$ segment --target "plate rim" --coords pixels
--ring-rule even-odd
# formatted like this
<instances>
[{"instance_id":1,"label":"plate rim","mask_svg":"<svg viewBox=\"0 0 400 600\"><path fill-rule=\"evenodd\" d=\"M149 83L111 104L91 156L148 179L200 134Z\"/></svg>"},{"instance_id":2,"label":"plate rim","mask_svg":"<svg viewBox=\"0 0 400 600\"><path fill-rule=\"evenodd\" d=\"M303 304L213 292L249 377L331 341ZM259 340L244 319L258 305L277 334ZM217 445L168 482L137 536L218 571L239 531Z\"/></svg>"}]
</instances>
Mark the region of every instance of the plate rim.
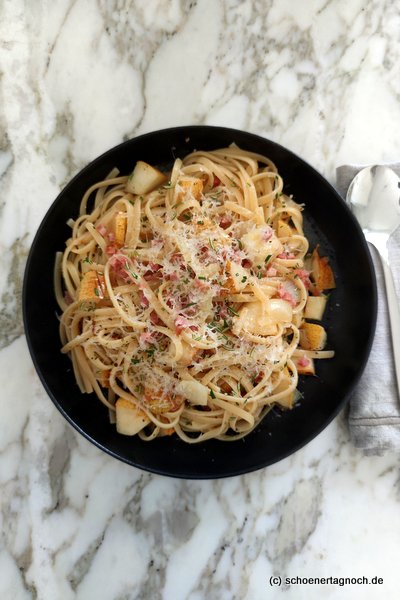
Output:
<instances>
[{"instance_id":1,"label":"plate rim","mask_svg":"<svg viewBox=\"0 0 400 600\"><path fill-rule=\"evenodd\" d=\"M349 400L366 367L373 342L376 328L377 316L377 283L375 270L370 250L357 220L348 205L335 188L319 171L295 152L273 140L252 132L234 128L212 125L183 125L150 131L128 139L108 149L85 165L65 184L47 209L32 239L24 271L22 290L22 312L25 336L32 361L41 382L48 396L67 422L86 439L108 455L124 463L149 473L181 479L206 480L234 477L259 470L281 461L295 453L316 438L334 419ZM264 459L253 465L221 473L168 472L164 469L138 463L114 451L101 443L79 426L59 402L49 387L34 350L27 311L29 270L35 255L35 250L50 217L68 188L72 187L80 178L111 155L135 142L158 135L174 135L185 132L189 138L191 133L200 130L230 135L234 138L235 134L244 135L260 142L269 144L309 169L331 193L359 232L359 239L368 268L371 287L369 291L372 312L367 343L364 348L363 357L357 372L345 394L322 424L309 435L273 460Z\"/></svg>"}]
</instances>

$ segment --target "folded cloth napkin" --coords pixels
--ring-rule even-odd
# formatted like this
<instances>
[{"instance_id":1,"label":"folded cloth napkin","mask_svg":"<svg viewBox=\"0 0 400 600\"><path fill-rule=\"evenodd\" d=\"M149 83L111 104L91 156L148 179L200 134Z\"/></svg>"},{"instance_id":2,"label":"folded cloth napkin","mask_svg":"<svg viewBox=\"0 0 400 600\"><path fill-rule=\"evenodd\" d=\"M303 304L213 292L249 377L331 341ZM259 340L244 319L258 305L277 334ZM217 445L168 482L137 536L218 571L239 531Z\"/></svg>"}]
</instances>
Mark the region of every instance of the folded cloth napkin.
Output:
<instances>
[{"instance_id":1,"label":"folded cloth napkin","mask_svg":"<svg viewBox=\"0 0 400 600\"><path fill-rule=\"evenodd\" d=\"M395 379L393 356L384 279L379 255L375 248L369 244L377 278L378 296L378 311L376 332L370 356L361 380L350 400L349 417L349 427L351 439L355 446L362 449L366 455L381 455L388 451L400 451L400 400ZM400 298L400 228L398 228L391 237L388 244L389 257L398 298ZM357 173L364 167L353 165L345 165L337 168L336 173L337 190L345 200L349 185ZM400 163L388 165L400 176Z\"/></svg>"}]
</instances>

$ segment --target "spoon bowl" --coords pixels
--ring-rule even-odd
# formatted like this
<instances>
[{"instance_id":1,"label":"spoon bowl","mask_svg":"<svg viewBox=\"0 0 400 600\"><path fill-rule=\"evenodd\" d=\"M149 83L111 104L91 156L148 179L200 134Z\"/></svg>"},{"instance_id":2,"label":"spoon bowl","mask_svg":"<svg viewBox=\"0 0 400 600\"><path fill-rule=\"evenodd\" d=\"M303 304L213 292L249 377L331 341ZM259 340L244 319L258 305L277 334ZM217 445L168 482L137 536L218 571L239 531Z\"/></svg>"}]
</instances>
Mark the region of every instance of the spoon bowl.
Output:
<instances>
[{"instance_id":1,"label":"spoon bowl","mask_svg":"<svg viewBox=\"0 0 400 600\"><path fill-rule=\"evenodd\" d=\"M365 233L384 233L389 237L400 224L400 206L399 202L400 190L400 179L397 175L391 168L379 165L365 168L358 173L351 183L348 191L347 198L350 202L354 213Z\"/></svg>"},{"instance_id":2,"label":"spoon bowl","mask_svg":"<svg viewBox=\"0 0 400 600\"><path fill-rule=\"evenodd\" d=\"M400 179L394 171L389 167L381 165L374 165L363 169L356 175L349 187L346 198L362 228L367 241L377 249L381 259L385 281L393 348L394 362L398 393L400 398L400 318L399 301L397 297L390 265L387 244L390 236L400 225Z\"/></svg>"}]
</instances>

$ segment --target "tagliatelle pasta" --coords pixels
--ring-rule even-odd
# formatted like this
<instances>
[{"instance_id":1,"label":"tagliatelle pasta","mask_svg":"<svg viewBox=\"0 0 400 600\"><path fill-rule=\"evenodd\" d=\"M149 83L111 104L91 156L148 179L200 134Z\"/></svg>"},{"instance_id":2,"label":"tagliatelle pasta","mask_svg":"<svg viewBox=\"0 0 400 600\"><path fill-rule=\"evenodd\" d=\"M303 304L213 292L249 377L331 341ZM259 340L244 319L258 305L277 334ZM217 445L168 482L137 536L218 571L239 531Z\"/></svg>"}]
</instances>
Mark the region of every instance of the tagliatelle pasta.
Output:
<instances>
[{"instance_id":1,"label":"tagliatelle pasta","mask_svg":"<svg viewBox=\"0 0 400 600\"><path fill-rule=\"evenodd\" d=\"M297 398L298 374L315 374L314 358L331 358L334 352L325 350L326 334L320 323L327 298L322 292L335 286L334 276L326 258L320 258L317 248L309 255L309 245L303 231L302 207L283 192L283 182L274 164L266 157L233 146L216 150L192 152L182 160L176 158L171 172L164 173L139 160L130 178L113 171L108 178L91 186L82 199L79 218L68 221L73 231L64 251L56 256L55 291L61 311L60 328L62 351L70 355L77 384L82 392L93 393L108 407L119 432L148 440L175 433L189 444L210 439L235 440L251 432L273 405L291 409Z\"/></svg>"}]
</instances>

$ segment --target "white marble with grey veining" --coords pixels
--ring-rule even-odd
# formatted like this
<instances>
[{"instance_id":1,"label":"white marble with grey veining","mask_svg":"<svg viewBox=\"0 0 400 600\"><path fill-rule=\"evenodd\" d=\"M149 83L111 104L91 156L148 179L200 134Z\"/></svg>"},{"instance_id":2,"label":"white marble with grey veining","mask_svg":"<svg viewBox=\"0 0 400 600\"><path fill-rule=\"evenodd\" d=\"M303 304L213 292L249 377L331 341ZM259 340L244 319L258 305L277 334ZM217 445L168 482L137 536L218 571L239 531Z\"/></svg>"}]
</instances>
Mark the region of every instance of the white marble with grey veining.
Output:
<instances>
[{"instance_id":1,"label":"white marble with grey veining","mask_svg":"<svg viewBox=\"0 0 400 600\"><path fill-rule=\"evenodd\" d=\"M272 138L300 154L332 181L338 163L394 161L400 158L400 0L197 0L3 0L0 4L0 560L0 599L89 600L161 599L170 600L353 599L399 598L398 564L400 537L400 477L399 456L365 457L350 444L345 412L304 449L271 467L245 476L216 481L181 481L148 474L107 457L67 426L44 392L32 366L23 334L20 304L21 278L30 242L47 208L69 178L102 151L136 134L167 126L201 123L235 126ZM287 577L383 577L383 585L297 585L270 587L270 576Z\"/></svg>"}]
</instances>

